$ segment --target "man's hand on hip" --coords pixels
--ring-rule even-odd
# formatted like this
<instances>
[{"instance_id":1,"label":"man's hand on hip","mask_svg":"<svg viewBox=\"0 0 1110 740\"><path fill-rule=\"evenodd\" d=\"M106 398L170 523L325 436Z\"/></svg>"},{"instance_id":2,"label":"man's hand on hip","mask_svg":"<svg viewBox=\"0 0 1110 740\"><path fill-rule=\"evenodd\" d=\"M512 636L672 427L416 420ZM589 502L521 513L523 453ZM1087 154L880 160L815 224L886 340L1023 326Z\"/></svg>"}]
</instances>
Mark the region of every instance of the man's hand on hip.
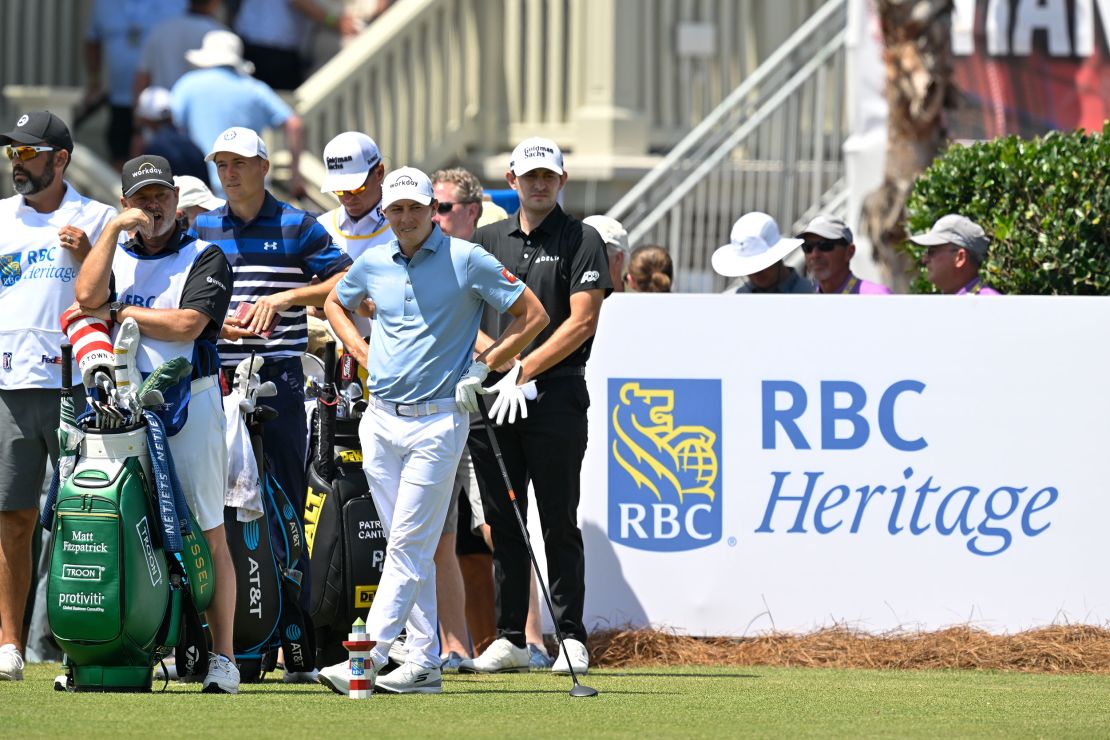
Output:
<instances>
[{"instance_id":1,"label":"man's hand on hip","mask_svg":"<svg viewBox=\"0 0 1110 740\"><path fill-rule=\"evenodd\" d=\"M476 361L469 366L456 385L455 394L455 400L459 410L469 413L477 412L479 408L477 394L485 392L482 387L482 383L488 375L489 369L485 363Z\"/></svg>"}]
</instances>

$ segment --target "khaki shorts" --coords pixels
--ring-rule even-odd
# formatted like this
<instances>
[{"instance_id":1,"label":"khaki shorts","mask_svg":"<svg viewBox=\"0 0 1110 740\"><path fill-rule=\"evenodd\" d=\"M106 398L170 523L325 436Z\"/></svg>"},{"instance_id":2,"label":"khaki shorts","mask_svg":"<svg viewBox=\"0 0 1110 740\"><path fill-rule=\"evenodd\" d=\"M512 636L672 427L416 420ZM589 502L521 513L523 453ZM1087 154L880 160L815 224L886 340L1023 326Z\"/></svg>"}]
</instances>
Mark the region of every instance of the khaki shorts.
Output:
<instances>
[{"instance_id":1,"label":"khaki shorts","mask_svg":"<svg viewBox=\"0 0 1110 740\"><path fill-rule=\"evenodd\" d=\"M45 475L51 474L58 453L57 429L59 417L59 391L55 389L37 389L0 390L0 511L14 511L38 508L40 493ZM78 388L76 398L83 398L83 392Z\"/></svg>"}]
</instances>

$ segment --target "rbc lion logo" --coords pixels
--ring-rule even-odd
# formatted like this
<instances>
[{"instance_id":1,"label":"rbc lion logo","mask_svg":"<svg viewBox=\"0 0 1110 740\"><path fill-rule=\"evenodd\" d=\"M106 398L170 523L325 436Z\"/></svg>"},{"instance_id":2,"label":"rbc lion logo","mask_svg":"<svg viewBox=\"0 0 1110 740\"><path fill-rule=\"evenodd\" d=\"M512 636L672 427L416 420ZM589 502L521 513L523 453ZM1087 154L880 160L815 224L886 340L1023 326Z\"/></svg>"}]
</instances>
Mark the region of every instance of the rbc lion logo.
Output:
<instances>
[{"instance_id":1,"label":"rbc lion logo","mask_svg":"<svg viewBox=\"0 0 1110 740\"><path fill-rule=\"evenodd\" d=\"M608 464L609 484L608 533L611 540L634 548L659 551L680 551L709 545L721 539L721 386L719 380L655 380L609 379L609 405Z\"/></svg>"},{"instance_id":2,"label":"rbc lion logo","mask_svg":"<svg viewBox=\"0 0 1110 740\"><path fill-rule=\"evenodd\" d=\"M21 277L21 253L0 255L0 281L4 287L10 287L16 284Z\"/></svg>"}]
</instances>

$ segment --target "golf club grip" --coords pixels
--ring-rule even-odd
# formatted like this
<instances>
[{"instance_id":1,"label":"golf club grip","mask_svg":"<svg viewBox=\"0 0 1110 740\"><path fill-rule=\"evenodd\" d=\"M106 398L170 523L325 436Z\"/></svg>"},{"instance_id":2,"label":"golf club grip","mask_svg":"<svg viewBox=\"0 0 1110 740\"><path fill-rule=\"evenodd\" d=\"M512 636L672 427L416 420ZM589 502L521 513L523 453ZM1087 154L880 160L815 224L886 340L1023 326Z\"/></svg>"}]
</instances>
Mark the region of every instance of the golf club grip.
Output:
<instances>
[{"instance_id":1,"label":"golf club grip","mask_svg":"<svg viewBox=\"0 0 1110 740\"><path fill-rule=\"evenodd\" d=\"M317 398L317 411L319 422L319 438L317 442L317 464L324 480L331 481L334 476L334 451L336 408L337 395L335 391L336 351L336 341L328 341L324 348L324 364L325 368L324 383Z\"/></svg>"},{"instance_id":2,"label":"golf club grip","mask_svg":"<svg viewBox=\"0 0 1110 740\"><path fill-rule=\"evenodd\" d=\"M68 342L62 342L61 347L61 395L67 397L71 395L72 379L72 345Z\"/></svg>"}]
</instances>

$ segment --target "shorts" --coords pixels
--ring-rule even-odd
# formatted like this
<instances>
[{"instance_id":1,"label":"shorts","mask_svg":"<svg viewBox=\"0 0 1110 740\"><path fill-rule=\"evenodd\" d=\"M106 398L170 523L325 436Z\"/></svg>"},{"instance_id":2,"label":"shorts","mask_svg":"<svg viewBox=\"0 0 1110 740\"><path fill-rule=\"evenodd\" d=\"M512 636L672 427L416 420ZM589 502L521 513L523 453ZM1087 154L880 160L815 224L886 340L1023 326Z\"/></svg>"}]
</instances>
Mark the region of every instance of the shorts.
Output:
<instances>
[{"instance_id":1,"label":"shorts","mask_svg":"<svg viewBox=\"0 0 1110 740\"><path fill-rule=\"evenodd\" d=\"M174 459L176 470L187 502L202 531L208 531L224 523L224 501L228 475L228 451L225 438L225 416L220 389L216 375L192 381L187 421L179 433L169 438L169 446Z\"/></svg>"},{"instance_id":2,"label":"shorts","mask_svg":"<svg viewBox=\"0 0 1110 740\"><path fill-rule=\"evenodd\" d=\"M484 554L490 556L491 552L480 532L480 527L485 522L475 477L468 450L464 450L456 478L456 486L461 486L456 501L457 510L456 515L456 555ZM473 511L476 503L478 512Z\"/></svg>"},{"instance_id":3,"label":"shorts","mask_svg":"<svg viewBox=\"0 0 1110 740\"><path fill-rule=\"evenodd\" d=\"M47 459L51 461L51 471L58 454L59 390L32 388L28 389L0 390L0 511L14 511L38 508L40 492L47 470ZM76 398L83 398L83 391L76 391Z\"/></svg>"},{"instance_id":4,"label":"shorts","mask_svg":"<svg viewBox=\"0 0 1110 740\"><path fill-rule=\"evenodd\" d=\"M441 536L449 534L455 534L458 524L459 500L459 495L465 495L465 472L463 469L463 462L460 460L460 464L456 471L453 483L450 502ZM466 454L464 446L464 459Z\"/></svg>"}]
</instances>

